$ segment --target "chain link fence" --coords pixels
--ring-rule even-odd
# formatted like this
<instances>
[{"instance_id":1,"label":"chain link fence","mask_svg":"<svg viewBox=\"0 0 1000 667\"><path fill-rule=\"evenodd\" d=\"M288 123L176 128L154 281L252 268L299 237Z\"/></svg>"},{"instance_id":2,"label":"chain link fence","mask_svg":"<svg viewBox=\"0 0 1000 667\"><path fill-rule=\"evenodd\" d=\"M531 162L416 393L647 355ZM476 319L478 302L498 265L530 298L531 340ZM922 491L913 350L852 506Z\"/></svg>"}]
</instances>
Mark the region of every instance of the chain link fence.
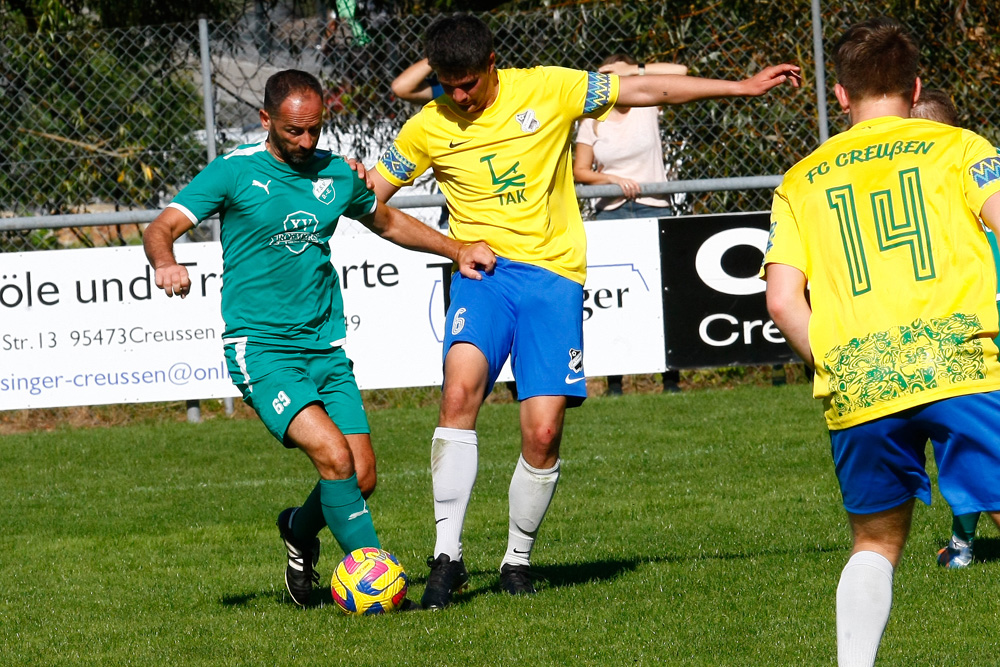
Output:
<instances>
[{"instance_id":1,"label":"chain link fence","mask_svg":"<svg viewBox=\"0 0 1000 667\"><path fill-rule=\"evenodd\" d=\"M113 30L0 37L0 111L6 121L0 129L0 217L39 216L90 213L98 224L108 212L159 210L206 162L208 142L219 152L262 137L257 114L268 75L291 66L318 74L325 87L328 116L326 139L333 149L372 165L416 107L391 95L390 81L407 66L422 57L422 34L433 17L371 14L340 21L323 10L311 16L257 10L236 21L207 25L213 112L206 115L202 94L201 47L198 23ZM688 180L780 174L819 144L821 103L830 109L830 135L847 128L830 90L818 101L809 0L749 4L626 0L583 2L546 10L482 14L494 31L500 67L527 67L542 64L592 70L608 54L622 52L646 61L671 61L686 64L693 76L742 79L768 65L790 60L803 66L803 89L778 88L762 99L707 101L663 109L661 126L670 178ZM882 13L895 15L909 25L923 43L925 85L946 89L954 95L962 124L1000 144L1000 7L994 0L933 1L925 3L851 0L822 3L822 35L827 46L852 22ZM123 225L0 231L0 250L11 251L138 242L142 224ZM675 212L698 213L767 209L770 205L769 189L678 194ZM833 81L829 62L823 71Z\"/></svg>"}]
</instances>

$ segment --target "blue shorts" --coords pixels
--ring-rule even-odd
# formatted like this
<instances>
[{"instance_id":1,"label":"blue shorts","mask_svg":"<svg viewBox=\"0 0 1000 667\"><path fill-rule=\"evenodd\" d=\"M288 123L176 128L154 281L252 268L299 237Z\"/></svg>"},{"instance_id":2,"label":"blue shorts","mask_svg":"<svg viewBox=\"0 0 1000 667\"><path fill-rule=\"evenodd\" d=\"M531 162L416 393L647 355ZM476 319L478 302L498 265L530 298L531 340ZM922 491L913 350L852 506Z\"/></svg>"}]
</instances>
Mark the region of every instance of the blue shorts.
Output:
<instances>
[{"instance_id":1,"label":"blue shorts","mask_svg":"<svg viewBox=\"0 0 1000 667\"><path fill-rule=\"evenodd\" d=\"M469 279L457 273L452 277L443 351L445 357L452 345L461 342L474 344L485 356L490 366L486 394L490 392L508 357L510 357L519 400L541 395L566 396L570 407L580 405L586 397L586 384L583 366L583 288L580 284L540 267L498 257L495 270L480 280Z\"/></svg>"},{"instance_id":2,"label":"blue shorts","mask_svg":"<svg viewBox=\"0 0 1000 667\"><path fill-rule=\"evenodd\" d=\"M869 514L893 508L915 497L929 505L931 501L930 479L925 469L926 441L931 440L938 469L938 484L942 495L957 515L980 511L1000 511L1000 432L996 429L1000 416L1000 390L944 399L845 429L830 432L833 457L845 508L851 514Z\"/></svg>"},{"instance_id":3,"label":"blue shorts","mask_svg":"<svg viewBox=\"0 0 1000 667\"><path fill-rule=\"evenodd\" d=\"M288 448L295 447L284 439L290 422L303 408L311 404L320 404L343 434L362 434L371 432L353 372L353 364L342 348L315 351L295 349L282 349L272 346L249 342L244 339L229 339L224 341L227 366L234 383L241 392L245 402L254 409L272 435Z\"/></svg>"}]
</instances>

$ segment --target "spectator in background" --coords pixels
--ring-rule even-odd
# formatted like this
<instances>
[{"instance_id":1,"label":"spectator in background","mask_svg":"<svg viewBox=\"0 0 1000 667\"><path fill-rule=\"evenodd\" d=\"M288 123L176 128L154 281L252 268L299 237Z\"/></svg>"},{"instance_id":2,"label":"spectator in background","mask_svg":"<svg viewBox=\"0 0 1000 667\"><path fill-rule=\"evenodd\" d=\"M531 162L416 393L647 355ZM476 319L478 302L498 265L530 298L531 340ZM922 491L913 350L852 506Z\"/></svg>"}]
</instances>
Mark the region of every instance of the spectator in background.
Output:
<instances>
[{"instance_id":1,"label":"spectator in background","mask_svg":"<svg viewBox=\"0 0 1000 667\"><path fill-rule=\"evenodd\" d=\"M940 89L923 88L918 99L911 110L911 117L931 120L953 126L958 126L958 113L949 95Z\"/></svg>"},{"instance_id":2,"label":"spectator in background","mask_svg":"<svg viewBox=\"0 0 1000 667\"><path fill-rule=\"evenodd\" d=\"M372 39L361 22L356 16L358 9L357 0L336 0L335 8L329 10L323 43L318 47L324 56L331 56L334 52L334 45L340 42L350 42L353 47L363 47L371 43Z\"/></svg>"},{"instance_id":3,"label":"spectator in background","mask_svg":"<svg viewBox=\"0 0 1000 667\"><path fill-rule=\"evenodd\" d=\"M622 189L622 197L603 197L595 201L596 219L661 217L669 203L665 195L641 195L641 184L667 181L659 122L660 110L656 107L630 107L617 104L604 121L588 118L581 119L577 134L573 171L575 182L587 185L616 184ZM638 76L662 74L687 75L687 66L673 63L639 63L628 54L614 54L604 60L597 71L620 76ZM678 392L679 371L669 370L663 373L664 392ZM621 375L608 376L607 395L621 395L623 391Z\"/></svg>"},{"instance_id":4,"label":"spectator in background","mask_svg":"<svg viewBox=\"0 0 1000 667\"><path fill-rule=\"evenodd\" d=\"M576 182L587 185L616 184L622 189L622 197L603 197L595 201L596 219L659 217L668 203L665 195L641 195L641 184L667 181L664 165L664 155L659 126L659 107L630 107L617 104L604 121L588 118L582 119L579 125L573 171ZM616 54L606 58L597 71L620 76L642 76L646 74L664 74L687 75L687 66L671 63L640 63L626 54Z\"/></svg>"},{"instance_id":5,"label":"spectator in background","mask_svg":"<svg viewBox=\"0 0 1000 667\"><path fill-rule=\"evenodd\" d=\"M335 0L334 7L329 10L321 43L316 46L332 67L332 77L340 82L347 93L351 88L386 80L398 70L399 54L390 24L389 4L381 0Z\"/></svg>"},{"instance_id":6,"label":"spectator in background","mask_svg":"<svg viewBox=\"0 0 1000 667\"><path fill-rule=\"evenodd\" d=\"M443 94L443 89L428 62L427 58L423 58L408 67L391 82L391 90L397 98L410 102L423 104Z\"/></svg>"}]
</instances>

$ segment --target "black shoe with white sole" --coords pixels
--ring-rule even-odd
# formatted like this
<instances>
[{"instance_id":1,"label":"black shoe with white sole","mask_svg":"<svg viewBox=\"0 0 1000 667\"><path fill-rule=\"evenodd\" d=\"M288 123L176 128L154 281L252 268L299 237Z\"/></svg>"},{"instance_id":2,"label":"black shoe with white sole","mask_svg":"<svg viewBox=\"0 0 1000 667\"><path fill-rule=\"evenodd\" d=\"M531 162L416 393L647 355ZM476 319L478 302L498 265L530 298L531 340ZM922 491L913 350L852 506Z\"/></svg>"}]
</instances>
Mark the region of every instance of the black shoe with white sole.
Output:
<instances>
[{"instance_id":1,"label":"black shoe with white sole","mask_svg":"<svg viewBox=\"0 0 1000 667\"><path fill-rule=\"evenodd\" d=\"M287 552L287 564L285 572L285 581L287 589L293 601L300 606L308 606L314 585L319 584L320 576L315 567L318 562L320 554L320 541L318 537L313 539L307 547L295 539L291 527L291 521L297 508L284 509L279 515L277 522L281 537Z\"/></svg>"}]
</instances>

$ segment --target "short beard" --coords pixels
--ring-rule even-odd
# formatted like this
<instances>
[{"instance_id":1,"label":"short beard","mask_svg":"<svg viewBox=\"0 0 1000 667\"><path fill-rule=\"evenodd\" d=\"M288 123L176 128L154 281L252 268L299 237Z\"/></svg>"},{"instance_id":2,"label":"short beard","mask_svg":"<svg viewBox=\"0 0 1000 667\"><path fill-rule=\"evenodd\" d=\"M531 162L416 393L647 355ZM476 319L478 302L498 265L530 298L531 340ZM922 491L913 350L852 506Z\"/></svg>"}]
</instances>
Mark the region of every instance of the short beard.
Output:
<instances>
[{"instance_id":1,"label":"short beard","mask_svg":"<svg viewBox=\"0 0 1000 667\"><path fill-rule=\"evenodd\" d=\"M300 153L293 153L287 150L286 146L280 142L269 136L269 141L276 149L282 160L291 167L303 167L311 161L315 153L315 148L304 155Z\"/></svg>"},{"instance_id":2,"label":"short beard","mask_svg":"<svg viewBox=\"0 0 1000 667\"><path fill-rule=\"evenodd\" d=\"M300 153L289 153L284 148L279 146L279 152L286 163L294 167L302 167L308 164L312 159L315 153L315 150L310 151L309 153L304 155Z\"/></svg>"}]
</instances>

